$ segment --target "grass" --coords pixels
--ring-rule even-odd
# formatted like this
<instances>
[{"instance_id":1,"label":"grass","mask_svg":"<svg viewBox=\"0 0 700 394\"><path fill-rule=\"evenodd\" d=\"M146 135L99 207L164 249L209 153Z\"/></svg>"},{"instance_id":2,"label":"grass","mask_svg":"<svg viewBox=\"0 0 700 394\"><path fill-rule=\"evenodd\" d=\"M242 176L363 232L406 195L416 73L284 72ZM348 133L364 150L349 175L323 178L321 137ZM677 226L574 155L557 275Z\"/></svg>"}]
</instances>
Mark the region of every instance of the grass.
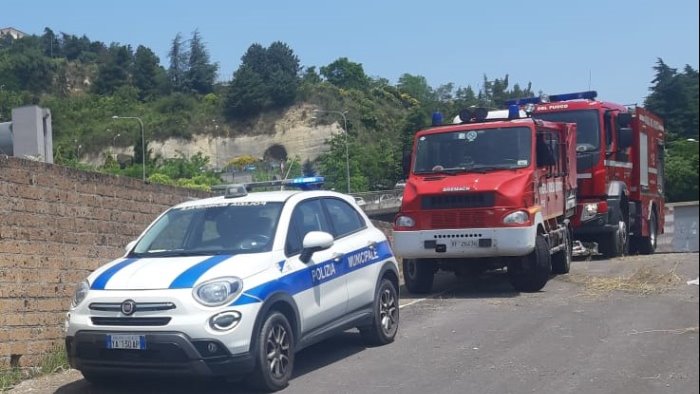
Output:
<instances>
[{"instance_id":1,"label":"grass","mask_svg":"<svg viewBox=\"0 0 700 394\"><path fill-rule=\"evenodd\" d=\"M41 361L37 367L13 367L5 369L0 369L0 392L4 392L9 390L23 380L53 373L69 369L69 367L64 346L65 345L61 344L54 347Z\"/></svg>"},{"instance_id":2,"label":"grass","mask_svg":"<svg viewBox=\"0 0 700 394\"><path fill-rule=\"evenodd\" d=\"M606 294L617 291L641 295L659 294L669 290L676 285L681 282L681 278L675 273L677 265L667 271L661 272L649 267L640 267L632 274L628 276L608 277L589 276L575 277L570 277L569 281L575 283L582 284L585 289L585 293L592 296Z\"/></svg>"}]
</instances>

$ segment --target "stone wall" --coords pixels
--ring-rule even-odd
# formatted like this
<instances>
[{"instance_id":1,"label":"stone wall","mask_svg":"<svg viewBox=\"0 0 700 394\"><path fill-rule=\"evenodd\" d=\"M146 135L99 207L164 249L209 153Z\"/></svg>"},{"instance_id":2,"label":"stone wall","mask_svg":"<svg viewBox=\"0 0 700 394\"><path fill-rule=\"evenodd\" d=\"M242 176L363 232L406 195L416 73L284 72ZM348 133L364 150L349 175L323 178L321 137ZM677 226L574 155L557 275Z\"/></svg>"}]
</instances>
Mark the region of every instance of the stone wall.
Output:
<instances>
[{"instance_id":1,"label":"stone wall","mask_svg":"<svg viewBox=\"0 0 700 394\"><path fill-rule=\"evenodd\" d=\"M36 365L52 348L62 342L64 316L77 283L99 266L123 254L125 245L139 235L148 223L168 207L188 199L206 197L208 193L160 185L143 184L140 180L82 171L64 167L4 156L0 156L0 367Z\"/></svg>"}]
</instances>

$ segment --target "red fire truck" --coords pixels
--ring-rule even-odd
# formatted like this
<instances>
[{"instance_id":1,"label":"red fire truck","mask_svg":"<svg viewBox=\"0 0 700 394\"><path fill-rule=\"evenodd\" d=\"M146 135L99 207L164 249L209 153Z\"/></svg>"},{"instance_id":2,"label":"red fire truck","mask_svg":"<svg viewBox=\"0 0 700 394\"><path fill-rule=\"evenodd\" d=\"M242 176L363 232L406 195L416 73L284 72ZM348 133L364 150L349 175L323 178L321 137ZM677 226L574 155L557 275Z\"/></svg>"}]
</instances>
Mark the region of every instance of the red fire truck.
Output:
<instances>
[{"instance_id":1,"label":"red fire truck","mask_svg":"<svg viewBox=\"0 0 700 394\"><path fill-rule=\"evenodd\" d=\"M608 257L620 256L629 253L653 254L657 244L657 235L664 232L664 204L663 189L664 167L664 127L660 118L640 107L629 108L618 104L595 100L598 94L594 91L511 100L506 104L534 107L533 118L558 122L572 122L577 124L577 139L576 156L578 175L577 211L573 223L575 239L597 243L599 252Z\"/></svg>"},{"instance_id":2,"label":"red fire truck","mask_svg":"<svg viewBox=\"0 0 700 394\"><path fill-rule=\"evenodd\" d=\"M412 154L404 164L407 178L400 210L394 221L394 249L403 259L403 272L406 286L411 293L425 293L431 290L435 272L440 269L465 274L506 266L512 284L518 291L538 291L545 285L551 273L565 273L569 271L572 251L571 221L576 209L576 159L575 124L545 121L528 117L522 118L523 113L515 104L500 117L481 109L461 111L458 124L436 126L418 132L415 136Z\"/></svg>"}]
</instances>

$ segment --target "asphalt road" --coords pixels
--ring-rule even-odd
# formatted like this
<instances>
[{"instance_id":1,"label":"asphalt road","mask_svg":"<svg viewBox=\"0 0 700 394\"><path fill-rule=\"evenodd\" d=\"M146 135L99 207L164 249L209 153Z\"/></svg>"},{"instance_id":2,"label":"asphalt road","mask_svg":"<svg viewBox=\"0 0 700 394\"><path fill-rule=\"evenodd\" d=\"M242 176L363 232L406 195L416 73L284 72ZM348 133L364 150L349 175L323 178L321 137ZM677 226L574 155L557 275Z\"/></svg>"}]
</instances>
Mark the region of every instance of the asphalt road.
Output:
<instances>
[{"instance_id":1,"label":"asphalt road","mask_svg":"<svg viewBox=\"0 0 700 394\"><path fill-rule=\"evenodd\" d=\"M666 254L610 260L576 261L569 275L553 278L541 293L529 294L514 293L502 272L491 273L476 279L457 279L451 275L441 275L433 295L424 299L403 296L399 336L394 343L385 347L365 348L356 332L348 332L300 352L296 359L295 375L285 393L633 393L697 393L699 389L698 286L685 283L698 277L698 253L690 254ZM246 393L246 389L238 383L218 383L194 381L161 381L128 383L108 389L96 389L82 379L76 370L20 383L11 393L110 393Z\"/></svg>"}]
</instances>

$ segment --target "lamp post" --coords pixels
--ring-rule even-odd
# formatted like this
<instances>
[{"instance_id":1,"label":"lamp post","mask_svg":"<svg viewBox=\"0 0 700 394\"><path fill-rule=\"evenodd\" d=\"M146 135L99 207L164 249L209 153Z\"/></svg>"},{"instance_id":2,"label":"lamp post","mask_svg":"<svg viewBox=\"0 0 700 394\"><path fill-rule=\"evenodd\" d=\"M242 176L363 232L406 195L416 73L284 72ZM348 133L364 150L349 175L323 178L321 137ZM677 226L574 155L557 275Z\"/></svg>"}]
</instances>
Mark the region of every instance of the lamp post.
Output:
<instances>
[{"instance_id":1,"label":"lamp post","mask_svg":"<svg viewBox=\"0 0 700 394\"><path fill-rule=\"evenodd\" d=\"M351 193L350 182L350 171L349 154L348 135L347 124L347 120L346 115L347 111L334 111L320 110L316 110L315 113L331 113L340 115L343 119L344 123L344 130L345 136L344 143L345 141L346 159L346 171L347 189L347 193Z\"/></svg>"},{"instance_id":2,"label":"lamp post","mask_svg":"<svg viewBox=\"0 0 700 394\"><path fill-rule=\"evenodd\" d=\"M138 121L140 126L141 135L142 149L142 179L144 183L146 180L146 174L145 151L145 147L144 126L142 121L139 117L133 116L120 116L114 115L111 119L134 119Z\"/></svg>"}]
</instances>

